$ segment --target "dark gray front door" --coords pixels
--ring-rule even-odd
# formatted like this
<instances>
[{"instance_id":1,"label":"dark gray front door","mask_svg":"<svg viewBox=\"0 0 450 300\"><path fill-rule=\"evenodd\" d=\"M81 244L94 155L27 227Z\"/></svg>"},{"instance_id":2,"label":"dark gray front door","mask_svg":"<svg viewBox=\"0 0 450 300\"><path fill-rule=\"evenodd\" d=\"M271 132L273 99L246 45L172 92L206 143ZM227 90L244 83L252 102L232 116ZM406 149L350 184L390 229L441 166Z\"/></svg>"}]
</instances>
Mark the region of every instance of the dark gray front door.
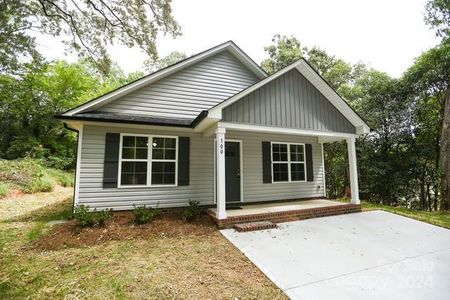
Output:
<instances>
[{"instance_id":1,"label":"dark gray front door","mask_svg":"<svg viewBox=\"0 0 450 300\"><path fill-rule=\"evenodd\" d=\"M241 174L240 165L240 142L225 142L225 164L226 186L226 202L240 202L240 191L241 187L240 182L240 172Z\"/></svg>"}]
</instances>

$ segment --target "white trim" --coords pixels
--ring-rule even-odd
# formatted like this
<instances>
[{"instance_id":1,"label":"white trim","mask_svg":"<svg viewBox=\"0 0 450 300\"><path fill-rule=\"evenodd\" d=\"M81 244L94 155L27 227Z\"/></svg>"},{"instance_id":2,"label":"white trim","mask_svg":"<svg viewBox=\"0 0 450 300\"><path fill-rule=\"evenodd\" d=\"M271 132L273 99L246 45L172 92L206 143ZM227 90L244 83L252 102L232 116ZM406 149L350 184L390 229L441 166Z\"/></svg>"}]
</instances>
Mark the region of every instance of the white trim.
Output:
<instances>
[{"instance_id":1,"label":"white trim","mask_svg":"<svg viewBox=\"0 0 450 300\"><path fill-rule=\"evenodd\" d=\"M348 139L347 140L347 145L348 153L350 182L351 192L351 203L354 204L360 204L359 193L358 181L357 162L356 151L355 142L355 138L350 138Z\"/></svg>"},{"instance_id":2,"label":"white trim","mask_svg":"<svg viewBox=\"0 0 450 300\"><path fill-rule=\"evenodd\" d=\"M81 162L82 145L83 135L83 125L82 123L78 130L78 139L77 152L76 169L74 198L74 208L78 205L79 199L80 180Z\"/></svg>"},{"instance_id":3,"label":"white trim","mask_svg":"<svg viewBox=\"0 0 450 300\"><path fill-rule=\"evenodd\" d=\"M225 143L228 142L236 142L240 143L239 148L240 146L240 202L229 202L232 203L244 203L244 199L243 186L244 182L243 177L244 179L243 156L243 141L240 139L225 139ZM214 154L214 192L213 203L215 204L217 203L216 194L216 157ZM214 137L214 153L216 153L216 140Z\"/></svg>"},{"instance_id":4,"label":"white trim","mask_svg":"<svg viewBox=\"0 0 450 300\"><path fill-rule=\"evenodd\" d=\"M133 133L120 133L119 152L118 180L117 188L146 188L153 187L178 187L178 136L160 135L152 135ZM147 162L147 179L145 185L121 185L121 174L122 162L128 162L126 161L135 162ZM147 141L148 147L147 152L147 159L123 159L122 154L123 136L142 137L147 137ZM151 184L152 170L152 162L175 162L175 184ZM152 152L153 148L151 143L153 142L153 137L160 138L175 138L175 159L173 160L158 159L152 160Z\"/></svg>"},{"instance_id":5,"label":"white trim","mask_svg":"<svg viewBox=\"0 0 450 300\"><path fill-rule=\"evenodd\" d=\"M222 128L217 128L216 133L216 144L217 144L215 153L216 159L216 182L217 180L216 188L217 192L216 209L216 217L219 219L227 219L226 208L226 197L225 174L225 136L226 130Z\"/></svg>"},{"instance_id":6,"label":"white trim","mask_svg":"<svg viewBox=\"0 0 450 300\"><path fill-rule=\"evenodd\" d=\"M342 113L355 128L357 134L361 134L370 132L370 128L351 108L347 102L338 95L307 63L303 58L292 64L277 72L224 101L213 107L209 111L208 116L212 118L222 119L222 109L230 105L263 86L295 68L315 87L319 90L319 91L331 104L335 106L338 111Z\"/></svg>"},{"instance_id":7,"label":"white trim","mask_svg":"<svg viewBox=\"0 0 450 300\"><path fill-rule=\"evenodd\" d=\"M332 137L338 137L343 139L348 138L355 138L357 134L335 132L325 131L321 131L302 129L297 129L278 127L274 127L253 125L241 124L225 122L219 122L218 125L223 128L235 130L246 131L262 132L269 133L292 134L300 135L305 136Z\"/></svg>"},{"instance_id":8,"label":"white trim","mask_svg":"<svg viewBox=\"0 0 450 300\"><path fill-rule=\"evenodd\" d=\"M327 194L326 193L326 178L325 165L324 154L324 150L323 143L320 143L321 147L322 165L322 169L323 187L323 195L326 199Z\"/></svg>"},{"instance_id":9,"label":"white trim","mask_svg":"<svg viewBox=\"0 0 450 300\"><path fill-rule=\"evenodd\" d=\"M292 142L294 143L287 142L283 142L271 141L271 170L272 184L290 183L307 182L307 178L306 157L306 150L305 143L300 143ZM274 181L273 164L275 163L280 163L278 164L284 163L288 165L288 181ZM287 156L288 160L286 161L273 161L273 144L282 144L287 145ZM291 175L291 164L294 163L303 163L304 167L305 180L292 180ZM296 161L292 162L291 160L290 153L290 145L299 145L303 146L303 161Z\"/></svg>"},{"instance_id":10,"label":"white trim","mask_svg":"<svg viewBox=\"0 0 450 300\"><path fill-rule=\"evenodd\" d=\"M156 72L127 85L112 92L84 104L66 112L62 115L67 116L71 116L88 109L93 109L106 104L116 99L132 92L146 85L150 84L181 70L198 62L225 50L228 50L232 54L242 63L248 67L255 75L261 79L267 77L267 76L257 64L246 54L241 50L232 41L228 41L223 43L183 61L160 71Z\"/></svg>"}]
</instances>

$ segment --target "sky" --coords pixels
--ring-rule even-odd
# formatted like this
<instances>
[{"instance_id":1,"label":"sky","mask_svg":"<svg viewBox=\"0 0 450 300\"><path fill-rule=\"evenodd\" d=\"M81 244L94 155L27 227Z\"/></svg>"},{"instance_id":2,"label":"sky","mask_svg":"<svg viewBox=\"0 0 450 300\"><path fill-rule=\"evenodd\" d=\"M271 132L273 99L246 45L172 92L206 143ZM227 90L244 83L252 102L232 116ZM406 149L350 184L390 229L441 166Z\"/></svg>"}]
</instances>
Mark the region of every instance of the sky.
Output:
<instances>
[{"instance_id":1,"label":"sky","mask_svg":"<svg viewBox=\"0 0 450 300\"><path fill-rule=\"evenodd\" d=\"M386 72L394 77L399 77L414 61L421 53L439 43L432 30L424 23L423 16L426 0L379 0L375 1L357 0L342 0L338 1L326 0L278 0L274 1L260 0L229 0L225 1L211 0L173 0L173 10L175 18L181 26L182 36L173 39L169 36L161 36L156 43L161 58L173 51L180 51L189 55L197 53L231 39L258 63L267 57L263 47L270 44L273 34L292 35L299 39L303 46L311 47L316 46L326 50L330 54L352 63L361 61L373 68ZM109 48L112 57L127 73L143 69L143 63L146 57L138 48L131 49L117 45ZM70 61L76 60L74 55L65 56L63 47L59 42L48 37L39 37L40 49L49 59L64 58Z\"/></svg>"}]
</instances>

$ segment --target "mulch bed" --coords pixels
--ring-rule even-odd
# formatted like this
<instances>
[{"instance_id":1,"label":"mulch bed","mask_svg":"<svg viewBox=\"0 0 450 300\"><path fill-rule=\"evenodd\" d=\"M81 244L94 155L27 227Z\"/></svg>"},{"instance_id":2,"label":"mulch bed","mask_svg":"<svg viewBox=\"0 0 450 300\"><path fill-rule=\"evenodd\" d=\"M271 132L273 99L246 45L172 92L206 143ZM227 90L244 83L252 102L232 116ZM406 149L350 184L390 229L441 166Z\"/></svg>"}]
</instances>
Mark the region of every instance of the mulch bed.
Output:
<instances>
[{"instance_id":1,"label":"mulch bed","mask_svg":"<svg viewBox=\"0 0 450 300\"><path fill-rule=\"evenodd\" d=\"M56 225L51 228L49 233L37 239L32 245L33 249L44 250L56 250L65 248L84 247L101 244L107 241L120 240L147 239L157 237L178 237L201 236L210 235L217 231L216 227L207 215L203 213L194 223L186 223L182 218L179 212L165 212L151 223L140 225L136 225L133 221L134 219L133 212L114 212L110 220L108 220L104 226L96 226L89 228L81 228L75 219L66 223Z\"/></svg>"}]
</instances>

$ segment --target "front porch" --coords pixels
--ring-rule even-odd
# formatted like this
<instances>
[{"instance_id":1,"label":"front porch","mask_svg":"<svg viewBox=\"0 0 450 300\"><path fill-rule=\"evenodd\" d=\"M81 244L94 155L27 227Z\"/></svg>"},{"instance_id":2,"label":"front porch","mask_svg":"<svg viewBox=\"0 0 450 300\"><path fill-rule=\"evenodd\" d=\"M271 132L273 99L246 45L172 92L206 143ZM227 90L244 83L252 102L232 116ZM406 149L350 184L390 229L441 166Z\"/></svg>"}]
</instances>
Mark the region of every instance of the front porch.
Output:
<instances>
[{"instance_id":1,"label":"front porch","mask_svg":"<svg viewBox=\"0 0 450 300\"><path fill-rule=\"evenodd\" d=\"M356 212L360 212L361 208L360 204L347 203L323 199L316 199L312 200L295 200L279 202L244 204L233 206L226 210L227 219L223 219L217 218L217 208L209 208L207 211L219 228L229 228L237 224L250 222L267 221L276 223L294 221L317 217L321 217Z\"/></svg>"}]
</instances>

